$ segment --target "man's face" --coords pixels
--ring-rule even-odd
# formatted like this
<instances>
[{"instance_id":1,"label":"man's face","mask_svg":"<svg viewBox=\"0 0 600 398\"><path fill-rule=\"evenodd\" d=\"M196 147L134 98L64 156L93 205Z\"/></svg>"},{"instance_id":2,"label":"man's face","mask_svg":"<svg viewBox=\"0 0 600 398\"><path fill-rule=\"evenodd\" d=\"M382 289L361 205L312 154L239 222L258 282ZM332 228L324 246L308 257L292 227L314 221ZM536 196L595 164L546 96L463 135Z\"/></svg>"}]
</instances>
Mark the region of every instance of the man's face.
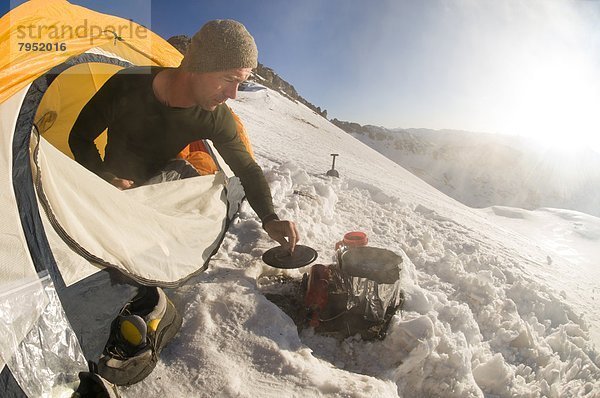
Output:
<instances>
[{"instance_id":1,"label":"man's face","mask_svg":"<svg viewBox=\"0 0 600 398\"><path fill-rule=\"evenodd\" d=\"M249 76L251 72L251 68L239 68L224 71L200 73L192 73L191 78L191 92L194 102L203 109L209 111L213 111L219 105L223 103L228 99L235 99L236 97L239 84L246 80Z\"/></svg>"}]
</instances>

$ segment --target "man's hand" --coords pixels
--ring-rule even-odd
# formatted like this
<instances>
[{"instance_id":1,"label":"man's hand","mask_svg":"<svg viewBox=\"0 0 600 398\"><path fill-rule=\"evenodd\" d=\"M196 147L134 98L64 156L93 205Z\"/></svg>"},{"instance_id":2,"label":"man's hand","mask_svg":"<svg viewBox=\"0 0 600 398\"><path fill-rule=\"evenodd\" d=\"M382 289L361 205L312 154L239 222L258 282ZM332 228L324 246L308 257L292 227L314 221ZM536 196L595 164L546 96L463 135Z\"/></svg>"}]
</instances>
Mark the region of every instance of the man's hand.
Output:
<instances>
[{"instance_id":1,"label":"man's hand","mask_svg":"<svg viewBox=\"0 0 600 398\"><path fill-rule=\"evenodd\" d=\"M115 177L110 181L109 181L111 184L115 186L121 190L125 190L133 187L134 185L134 181L120 178L116 177Z\"/></svg>"},{"instance_id":2,"label":"man's hand","mask_svg":"<svg viewBox=\"0 0 600 398\"><path fill-rule=\"evenodd\" d=\"M299 234L296 227L295 223L291 221L283 220L271 220L264 225L264 229L270 237L279 243L291 253L294 251L296 244L299 240Z\"/></svg>"},{"instance_id":3,"label":"man's hand","mask_svg":"<svg viewBox=\"0 0 600 398\"><path fill-rule=\"evenodd\" d=\"M120 178L111 173L105 172L101 174L102 178L103 178L110 183L121 190L124 190L132 188L135 184L134 181L126 179Z\"/></svg>"}]
</instances>

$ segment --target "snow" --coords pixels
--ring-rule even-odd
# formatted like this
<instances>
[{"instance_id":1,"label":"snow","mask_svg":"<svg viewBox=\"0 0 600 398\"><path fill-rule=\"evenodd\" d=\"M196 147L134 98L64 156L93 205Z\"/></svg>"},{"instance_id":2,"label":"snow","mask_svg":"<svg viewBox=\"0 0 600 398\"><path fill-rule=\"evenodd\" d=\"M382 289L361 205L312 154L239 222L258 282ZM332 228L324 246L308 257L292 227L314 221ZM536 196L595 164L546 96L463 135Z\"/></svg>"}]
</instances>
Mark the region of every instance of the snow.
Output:
<instances>
[{"instance_id":1,"label":"snow","mask_svg":"<svg viewBox=\"0 0 600 398\"><path fill-rule=\"evenodd\" d=\"M282 275L298 278L308 269L281 271L263 264L259 256L274 244L263 231L252 209L245 203L207 271L182 288L167 291L184 318L181 331L162 352L156 370L141 383L121 389L123 396L266 397L322 396L331 397L600 397L600 359L589 332L596 336L600 323L592 303L599 275L592 267L599 253L600 223L596 217L548 208L533 212L510 208L471 209L446 196L305 107L268 89L240 94L230 105L244 122L271 187L280 217L297 221L302 243L318 250L320 264L333 263L335 243L348 231L358 230L367 233L370 245L390 249L403 257L402 284L406 298L404 309L393 317L387 335L383 341L364 341L357 335L341 341L306 330L299 334L292 320L266 298L257 280L264 275ZM323 175L331 168L331 153L339 153L336 164L340 179Z\"/></svg>"},{"instance_id":2,"label":"snow","mask_svg":"<svg viewBox=\"0 0 600 398\"><path fill-rule=\"evenodd\" d=\"M600 308L594 298L600 293L600 270L597 266L600 243L600 218L570 210L543 208L534 211L496 206L483 210L494 218L495 222L520 234L535 242L539 249L546 253L546 264L539 268L541 282L545 282L559 292L562 298L583 313L590 324L590 333L595 346L600 348Z\"/></svg>"}]
</instances>

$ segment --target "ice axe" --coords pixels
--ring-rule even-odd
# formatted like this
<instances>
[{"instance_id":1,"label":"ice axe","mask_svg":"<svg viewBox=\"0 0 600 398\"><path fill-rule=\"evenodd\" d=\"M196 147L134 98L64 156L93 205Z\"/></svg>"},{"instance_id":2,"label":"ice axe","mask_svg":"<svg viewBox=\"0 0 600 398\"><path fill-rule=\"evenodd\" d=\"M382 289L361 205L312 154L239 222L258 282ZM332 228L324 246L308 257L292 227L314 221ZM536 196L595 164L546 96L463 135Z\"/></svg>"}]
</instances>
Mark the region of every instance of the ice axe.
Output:
<instances>
[{"instance_id":1,"label":"ice axe","mask_svg":"<svg viewBox=\"0 0 600 398\"><path fill-rule=\"evenodd\" d=\"M339 174L338 171L335 170L335 160L338 155L339 157L339 154L331 154L331 155L333 159L332 166L331 170L327 171L326 175L339 178Z\"/></svg>"}]
</instances>

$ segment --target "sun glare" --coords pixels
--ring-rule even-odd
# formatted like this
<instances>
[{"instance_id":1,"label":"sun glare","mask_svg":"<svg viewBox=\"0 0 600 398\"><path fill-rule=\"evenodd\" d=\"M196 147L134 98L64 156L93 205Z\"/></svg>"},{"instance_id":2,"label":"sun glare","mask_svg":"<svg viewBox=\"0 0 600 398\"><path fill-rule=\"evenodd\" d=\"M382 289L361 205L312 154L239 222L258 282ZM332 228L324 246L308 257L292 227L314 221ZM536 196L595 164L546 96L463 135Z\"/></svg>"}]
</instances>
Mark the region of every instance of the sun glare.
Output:
<instances>
[{"instance_id":1,"label":"sun glare","mask_svg":"<svg viewBox=\"0 0 600 398\"><path fill-rule=\"evenodd\" d=\"M600 103L600 91L591 73L587 73L586 64L564 54L565 59L549 59L531 64L514 83L515 94L512 112L509 113L511 129L519 135L530 138L538 142L540 146L567 152L575 152L587 147L600 151L600 124L596 115L597 109L593 109Z\"/></svg>"}]
</instances>

